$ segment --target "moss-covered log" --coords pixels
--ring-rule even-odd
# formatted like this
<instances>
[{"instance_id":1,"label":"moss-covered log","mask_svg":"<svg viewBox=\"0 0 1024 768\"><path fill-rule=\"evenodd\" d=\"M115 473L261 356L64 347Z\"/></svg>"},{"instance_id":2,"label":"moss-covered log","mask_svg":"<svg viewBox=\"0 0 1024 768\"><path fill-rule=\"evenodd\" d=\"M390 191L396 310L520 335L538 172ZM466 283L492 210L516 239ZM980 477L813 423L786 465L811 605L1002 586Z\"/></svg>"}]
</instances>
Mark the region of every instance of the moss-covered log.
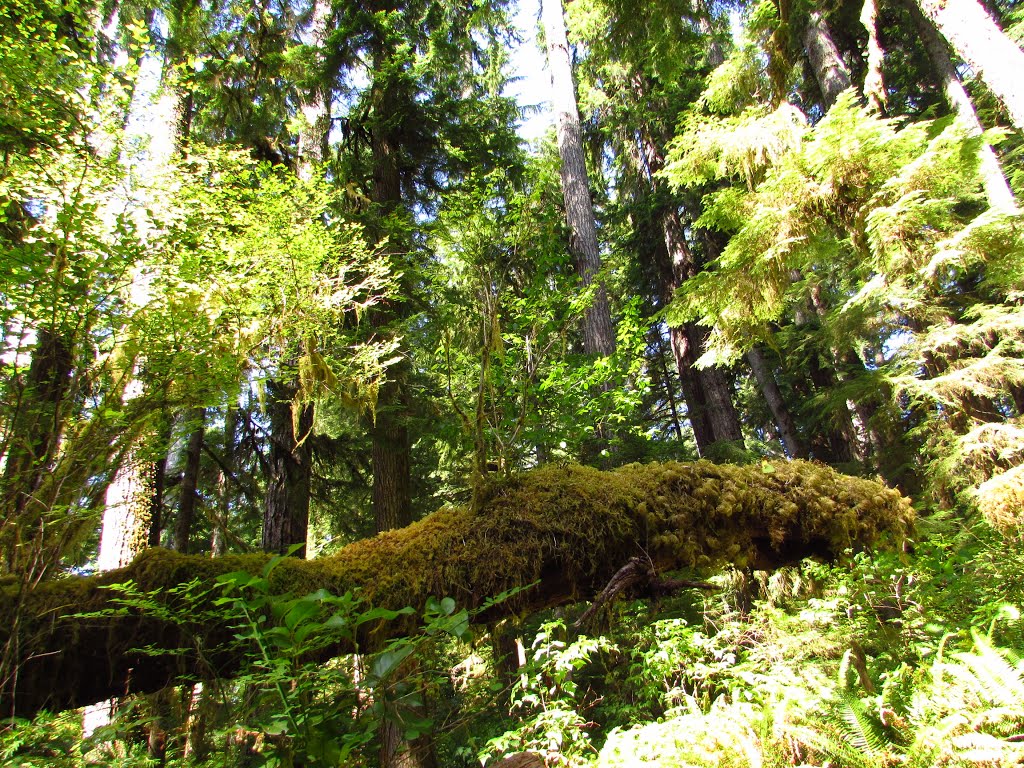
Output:
<instances>
[{"instance_id":1,"label":"moss-covered log","mask_svg":"<svg viewBox=\"0 0 1024 768\"><path fill-rule=\"evenodd\" d=\"M821 466L800 462L734 467L702 463L633 465L609 472L580 467L548 467L494 483L480 493L475 508L446 508L411 526L350 545L332 557L311 561L289 558L272 572L273 589L300 595L322 587L338 594L358 587L371 605L422 608L429 596L451 596L468 608L478 607L488 597L517 586L539 582L492 611L526 612L566 601L593 597L629 558L645 552L660 571L682 569L706 570L729 564L769 568L809 556L832 557L851 547L867 547L887 533L901 538L913 519L909 503L897 493L871 481L843 476ZM127 568L90 578L68 577L25 589L9 584L0 593L0 636L5 648L4 711L22 714L79 706L128 692L157 690L184 673L198 677L230 676L239 662L228 652L214 650L226 640L227 628L208 622L183 629L147 615L88 618L73 615L110 609L113 595L106 585L133 580L143 590L166 594L174 585L238 570L260 571L265 556L200 557L150 549ZM193 649L197 644L203 648L201 664L196 653L152 657L133 650L142 647Z\"/></svg>"}]
</instances>

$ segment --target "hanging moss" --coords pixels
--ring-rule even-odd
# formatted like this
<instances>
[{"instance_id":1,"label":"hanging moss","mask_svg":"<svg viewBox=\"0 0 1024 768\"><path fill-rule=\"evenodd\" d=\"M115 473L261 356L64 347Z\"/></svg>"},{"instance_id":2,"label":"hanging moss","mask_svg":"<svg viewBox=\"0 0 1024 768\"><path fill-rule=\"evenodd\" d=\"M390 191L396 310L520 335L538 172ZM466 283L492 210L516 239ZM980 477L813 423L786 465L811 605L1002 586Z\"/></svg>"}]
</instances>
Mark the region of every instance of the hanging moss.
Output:
<instances>
[{"instance_id":1,"label":"hanging moss","mask_svg":"<svg viewBox=\"0 0 1024 768\"><path fill-rule=\"evenodd\" d=\"M471 609L504 590L539 582L491 611L524 613L562 602L593 597L629 558L646 553L659 570L719 568L728 564L769 568L808 556L833 557L847 549L870 546L886 534L898 540L913 522L908 500L876 482L844 476L822 466L804 462L766 463L741 467L700 462L630 465L608 473L581 466L549 466L480 488L473 508L445 508L412 525L352 544L333 556L315 562L289 558L273 570L271 588L276 593L304 594L322 588L337 594L358 588L369 604L396 609L409 605L421 609L429 596L450 596ZM230 571L260 572L268 557L259 555L208 558L152 549L124 569L89 578L62 578L24 591L15 585L0 586L0 638L6 648L7 687L1 700L6 711L30 712L76 706L132 691L158 690L183 673L202 678L229 676L239 663L228 648L231 629L206 620L184 628L141 614L84 618L73 615L110 609L112 592L104 586L130 580L167 603L178 599L168 590L195 578L205 582ZM145 646L170 649L202 648L202 652L153 657L134 650ZM391 633L409 628L388 624ZM380 633L364 641L381 641Z\"/></svg>"}]
</instances>

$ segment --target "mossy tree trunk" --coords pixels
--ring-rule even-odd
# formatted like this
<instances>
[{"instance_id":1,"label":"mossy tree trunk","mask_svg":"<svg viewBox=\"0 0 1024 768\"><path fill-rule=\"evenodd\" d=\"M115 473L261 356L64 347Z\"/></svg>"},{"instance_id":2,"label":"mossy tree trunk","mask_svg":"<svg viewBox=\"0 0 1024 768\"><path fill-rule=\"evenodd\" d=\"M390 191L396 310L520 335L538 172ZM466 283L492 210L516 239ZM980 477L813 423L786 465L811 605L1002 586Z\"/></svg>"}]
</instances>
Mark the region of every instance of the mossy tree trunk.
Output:
<instances>
[{"instance_id":1,"label":"mossy tree trunk","mask_svg":"<svg viewBox=\"0 0 1024 768\"><path fill-rule=\"evenodd\" d=\"M984 130L971 99L964 86L951 59L945 43L930 21L925 17L915 0L904 0L904 5L912 17L919 36L927 52L934 71L940 82L947 102L971 136L981 136ZM986 141L982 140L979 147L980 172L987 200L991 207L1011 212L1016 210L1016 201L993 149Z\"/></svg>"},{"instance_id":2,"label":"mossy tree trunk","mask_svg":"<svg viewBox=\"0 0 1024 768\"><path fill-rule=\"evenodd\" d=\"M1021 74L1024 70L1024 50L1001 30L983 5L975 0L915 0L920 10L949 43L961 60L968 64L1004 106L1014 127L1024 131L1024 86L1021 81Z\"/></svg>"},{"instance_id":3,"label":"mossy tree trunk","mask_svg":"<svg viewBox=\"0 0 1024 768\"><path fill-rule=\"evenodd\" d=\"M835 43L821 11L815 10L810 15L803 36L804 50L820 89L825 110L834 104L840 93L852 86L852 79L849 69L843 60L838 47Z\"/></svg>"},{"instance_id":4,"label":"mossy tree trunk","mask_svg":"<svg viewBox=\"0 0 1024 768\"><path fill-rule=\"evenodd\" d=\"M731 466L702 463L631 465L608 472L582 467L549 467L492 483L479 494L475 508L446 508L410 526L350 545L332 557L315 561L287 558L272 572L271 590L302 595L322 587L338 595L358 587L369 604L395 609L410 605L421 610L430 596L448 595L470 610L509 588L534 585L477 617L485 623L596 595L623 564L636 555L649 556L657 571L735 566L769 568L810 556L828 557L876 542L885 532L901 537L913 520L910 505L899 493L872 481L843 476L823 466L801 462ZM126 568L89 578L64 578L26 589L11 583L0 589L0 643L7 649L0 706L5 714L66 709L131 692L156 691L189 674L193 680L228 678L239 668L238 651L231 649L234 630L222 622L198 619L191 624L173 624L133 610L118 616L81 616L117 607L108 585L131 580L156 600L173 604L172 587L242 569L258 573L266 562L265 554L213 558L149 549ZM394 623L362 638L364 649L415 627L415 617L404 624ZM217 589L189 607L194 612L214 611ZM163 656L138 651L146 647L174 652Z\"/></svg>"}]
</instances>

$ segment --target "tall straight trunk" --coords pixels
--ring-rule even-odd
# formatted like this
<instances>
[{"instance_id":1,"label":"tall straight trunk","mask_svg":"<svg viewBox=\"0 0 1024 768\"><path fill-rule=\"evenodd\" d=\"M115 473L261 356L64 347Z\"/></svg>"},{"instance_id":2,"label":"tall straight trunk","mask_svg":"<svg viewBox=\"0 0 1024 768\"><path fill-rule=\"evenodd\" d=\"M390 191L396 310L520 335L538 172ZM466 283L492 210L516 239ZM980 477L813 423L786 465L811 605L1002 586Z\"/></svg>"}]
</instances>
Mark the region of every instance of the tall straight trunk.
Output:
<instances>
[{"instance_id":1,"label":"tall straight trunk","mask_svg":"<svg viewBox=\"0 0 1024 768\"><path fill-rule=\"evenodd\" d=\"M600 271L601 262L597 239L595 216L588 181L582 138L561 0L542 0L542 10L547 46L548 65L551 73L553 106L556 116L557 140L561 162L560 171L566 219L570 232L570 249L575 260L577 271L585 287L590 287ZM603 284L594 286L594 298L584 315L583 326L584 350L588 355L605 356L613 354L616 346L616 338L606 291Z\"/></svg>"},{"instance_id":2,"label":"tall straight trunk","mask_svg":"<svg viewBox=\"0 0 1024 768\"><path fill-rule=\"evenodd\" d=\"M180 488L178 511L175 523L174 540L174 550L184 553L189 553L189 541L194 521L198 497L198 481L205 430L205 408L194 408L189 419L190 431L185 456L185 461Z\"/></svg>"},{"instance_id":3,"label":"tall straight trunk","mask_svg":"<svg viewBox=\"0 0 1024 768\"><path fill-rule=\"evenodd\" d=\"M302 545L295 553L297 557L305 557L310 497L311 459L308 438L313 426L313 408L311 404L293 403L297 390L296 386L269 381L268 388L271 401L269 407L270 427L269 473L267 481L262 540L263 551L283 553L296 544Z\"/></svg>"},{"instance_id":4,"label":"tall straight trunk","mask_svg":"<svg viewBox=\"0 0 1024 768\"><path fill-rule=\"evenodd\" d=\"M746 358L779 431L779 435L788 456L794 458L806 459L809 455L808 449L801 438L795 422L779 387L772 369L762 348L756 345L747 352Z\"/></svg>"},{"instance_id":5,"label":"tall straight trunk","mask_svg":"<svg viewBox=\"0 0 1024 768\"><path fill-rule=\"evenodd\" d=\"M864 94L872 108L880 114L884 114L886 110L886 90L883 77L882 68L884 54L878 38L877 25L877 7L876 0L864 0L860 20L868 34L867 53L867 70L863 88Z\"/></svg>"},{"instance_id":6,"label":"tall straight trunk","mask_svg":"<svg viewBox=\"0 0 1024 768\"><path fill-rule=\"evenodd\" d=\"M371 444L372 504L376 530L380 532L404 526L411 521L411 447L408 426L409 407L407 397L408 361L403 359L388 369L388 378L379 389L374 421L370 429ZM405 96L399 91L391 70L389 44L378 38L371 47L371 63L375 78L371 86L371 104L376 117L382 118L371 133L371 147L373 174L370 196L382 221L401 208L403 202L398 158L401 148L390 116L401 110ZM437 762L432 738L428 734L408 741L400 723L386 718L380 728L380 765L384 768L435 768ZM370 322L384 334L394 333L390 326L402 317L401 305L387 304L374 308ZM384 255L396 263L400 257L401 246L382 229L379 234ZM416 660L412 658L405 661L400 671L403 675L414 676Z\"/></svg>"},{"instance_id":7,"label":"tall straight trunk","mask_svg":"<svg viewBox=\"0 0 1024 768\"><path fill-rule=\"evenodd\" d=\"M975 0L914 0L920 10L950 44L960 59L966 62L1003 104L1014 126L1024 131L1024 51L1003 32L981 4Z\"/></svg>"},{"instance_id":8,"label":"tall straight trunk","mask_svg":"<svg viewBox=\"0 0 1024 768\"><path fill-rule=\"evenodd\" d=\"M709 407L700 376L695 364L697 358L691 339L691 324L670 328L670 344L676 364L681 389L686 406L686 416L694 436L694 441L698 456L703 457L707 455L709 449L715 442L714 430L708 415Z\"/></svg>"},{"instance_id":9,"label":"tall straight trunk","mask_svg":"<svg viewBox=\"0 0 1024 768\"><path fill-rule=\"evenodd\" d=\"M371 465L373 480L371 499L376 531L380 532L404 526L411 522L411 482L410 441L405 419L406 408L403 402L403 382L392 379L383 384L378 395L376 422L371 429Z\"/></svg>"},{"instance_id":10,"label":"tall straight trunk","mask_svg":"<svg viewBox=\"0 0 1024 768\"><path fill-rule=\"evenodd\" d=\"M729 442L742 448L743 438L738 415L733 402L733 390L731 378L726 370L720 367L699 369L699 375L704 389L708 410L708 416L711 423L716 443ZM692 330L701 334L700 344L702 348L706 346L707 332L703 327L694 325Z\"/></svg>"},{"instance_id":11,"label":"tall straight trunk","mask_svg":"<svg viewBox=\"0 0 1024 768\"><path fill-rule=\"evenodd\" d=\"M152 517L153 475L154 462L141 455L141 446L135 445L125 456L106 491L97 567L98 571L106 571L125 566L148 545Z\"/></svg>"},{"instance_id":12,"label":"tall straight trunk","mask_svg":"<svg viewBox=\"0 0 1024 768\"><path fill-rule=\"evenodd\" d=\"M388 379L379 390L375 417L371 429L372 507L377 532L403 526L411 522L411 448L408 430L408 409L405 393L408 365L403 359L388 370ZM393 136L394 128L383 120L372 132L371 145L373 168L371 199L379 209L379 215L382 221L402 205L401 179L398 163L399 146ZM401 98L392 75L380 74L373 85L371 97L374 111L383 117L392 114ZM401 308L389 303L374 310L371 316L371 324L389 334L388 326L400 317ZM373 69L377 74L388 71L388 52L383 42L377 42L373 52ZM389 239L383 250L389 259L398 261L400 245ZM382 241L388 233L380 232Z\"/></svg>"},{"instance_id":13,"label":"tall straight trunk","mask_svg":"<svg viewBox=\"0 0 1024 768\"><path fill-rule=\"evenodd\" d=\"M178 67L184 60L185 52L178 43L178 33L173 33L168 42L168 55L162 63L160 82L161 92L147 124L151 146L148 157L137 170L151 176L164 173L173 158L184 155L191 123L190 90L178 81ZM144 516L128 509L129 518L123 524L144 530L145 537L134 554L149 543L158 541L162 514L165 462L141 458L164 435L147 430L130 446L107 491L107 512L104 516L104 536L107 536L108 513L119 504L125 504L124 498L145 491L148 499L148 509ZM106 544L101 539L100 558L111 568L123 565L116 558L124 556L124 551L115 553L116 543L125 534L118 530ZM129 301L143 308L149 299L143 270L137 270L129 290ZM142 394L142 383L134 377L126 388L126 398ZM150 11L147 16L148 22L153 22L155 11ZM131 111L148 107L133 103ZM173 27L180 22L172 17L168 23ZM120 524L117 520L110 520L115 531ZM136 537L143 534L134 532L129 537ZM111 497L117 500L112 506Z\"/></svg>"},{"instance_id":14,"label":"tall straight trunk","mask_svg":"<svg viewBox=\"0 0 1024 768\"><path fill-rule=\"evenodd\" d=\"M710 406L705 390L705 375L695 364L702 351L701 343L703 335L692 322L669 328L669 340L687 409L687 418L691 425L698 456L706 456L710 447L718 439L710 415ZM658 260L659 290L662 302L666 305L671 302L677 289L698 271L684 238L682 223L676 210L668 205L662 205L656 217L663 236L654 251ZM647 165L654 170L658 154L653 142L644 136ZM653 191L656 183L652 174L651 181Z\"/></svg>"},{"instance_id":15,"label":"tall straight trunk","mask_svg":"<svg viewBox=\"0 0 1024 768\"><path fill-rule=\"evenodd\" d=\"M804 48L822 95L824 105L827 110L834 104L840 93L852 86L851 73L842 58L840 52L833 39L821 12L816 10L811 13L803 37Z\"/></svg>"},{"instance_id":16,"label":"tall straight trunk","mask_svg":"<svg viewBox=\"0 0 1024 768\"><path fill-rule=\"evenodd\" d=\"M2 482L2 497L4 526L3 541L6 572L20 570L19 556L24 542L39 534L38 521L50 506L36 495L56 457L64 422L63 406L71 381L73 364L71 346L64 336L46 327L38 331L27 374L16 400L4 440L6 449Z\"/></svg>"},{"instance_id":17,"label":"tall straight trunk","mask_svg":"<svg viewBox=\"0 0 1024 768\"><path fill-rule=\"evenodd\" d=\"M322 163L326 155L327 143L330 124L329 111L333 93L329 80L321 70L324 64L328 36L330 28L331 4L329 0L314 0L310 31L310 44L315 50L315 71L307 74L310 83L301 93L299 109L303 120L303 127L299 134L297 168L298 176L304 180L312 179L316 168Z\"/></svg>"},{"instance_id":18,"label":"tall straight trunk","mask_svg":"<svg viewBox=\"0 0 1024 768\"><path fill-rule=\"evenodd\" d=\"M289 380L267 382L272 401L269 409L271 425L270 469L265 500L262 544L264 551L283 553L296 544L302 545L294 554L305 558L310 500L311 468L311 452L307 440L313 427L314 411L312 404L294 401L299 388L293 375ZM304 124L300 131L296 172L300 179L311 180L324 156L329 125L329 108L333 91L326 76L321 70L329 28L331 5L327 0L315 0L312 8L311 44L314 48L314 71L306 73L308 81L299 101Z\"/></svg>"},{"instance_id":19,"label":"tall straight trunk","mask_svg":"<svg viewBox=\"0 0 1024 768\"><path fill-rule=\"evenodd\" d=\"M232 479L230 472L235 465L235 436L238 419L238 409L228 404L225 409L224 428L224 441L221 456L221 465L218 472L216 488L217 496L217 511L211 523L212 529L210 547L212 556L216 557L226 552L227 536L227 528L231 513L232 494L230 490Z\"/></svg>"},{"instance_id":20,"label":"tall straight trunk","mask_svg":"<svg viewBox=\"0 0 1024 768\"><path fill-rule=\"evenodd\" d=\"M980 137L984 130L969 95L963 85L948 52L946 45L934 27L923 14L915 0L905 0L904 4L909 11L935 71L939 78L947 101L970 136ZM979 151L980 172L988 204L993 208L1012 212L1016 210L1016 201L992 147L986 142L982 141Z\"/></svg>"},{"instance_id":21,"label":"tall straight trunk","mask_svg":"<svg viewBox=\"0 0 1024 768\"><path fill-rule=\"evenodd\" d=\"M99 547L96 567L100 573L127 566L149 545L153 520L154 480L155 463L139 456L140 447L137 443L129 450L106 490ZM85 707L82 716L83 732L86 737L110 722L121 700L110 699Z\"/></svg>"},{"instance_id":22,"label":"tall straight trunk","mask_svg":"<svg viewBox=\"0 0 1024 768\"><path fill-rule=\"evenodd\" d=\"M722 441L743 442L739 418L732 401L731 383L726 372L718 368L698 369L695 363L706 347L707 329L692 322L669 328L669 339L687 408L687 418L690 422L699 456L706 456L714 443ZM663 201L654 214L661 235L654 250L657 266L660 298L666 306L681 286L698 273L700 268L685 238L684 227L676 205ZM628 150L637 175L646 178L652 193L657 196L662 190L656 173L664 167L664 150L647 129L641 129L628 145ZM633 85L638 97L642 99L647 89L641 78L635 78Z\"/></svg>"}]
</instances>

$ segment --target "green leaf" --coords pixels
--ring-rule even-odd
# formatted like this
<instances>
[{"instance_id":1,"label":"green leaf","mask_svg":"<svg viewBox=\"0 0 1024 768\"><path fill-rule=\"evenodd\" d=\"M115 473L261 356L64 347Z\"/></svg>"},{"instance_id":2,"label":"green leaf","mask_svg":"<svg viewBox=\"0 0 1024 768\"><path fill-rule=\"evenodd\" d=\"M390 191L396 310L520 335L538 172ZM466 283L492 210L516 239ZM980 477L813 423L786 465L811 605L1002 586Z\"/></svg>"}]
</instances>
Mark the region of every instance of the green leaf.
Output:
<instances>
[{"instance_id":1,"label":"green leaf","mask_svg":"<svg viewBox=\"0 0 1024 768\"><path fill-rule=\"evenodd\" d=\"M414 650L414 646L410 644L401 646L383 652L374 659L371 669L372 675L378 679L382 679L397 668Z\"/></svg>"},{"instance_id":2,"label":"green leaf","mask_svg":"<svg viewBox=\"0 0 1024 768\"><path fill-rule=\"evenodd\" d=\"M391 621L403 615L408 615L416 613L411 607L406 607L397 611L376 607L359 615L356 623L359 625L370 621L379 620Z\"/></svg>"},{"instance_id":3,"label":"green leaf","mask_svg":"<svg viewBox=\"0 0 1024 768\"><path fill-rule=\"evenodd\" d=\"M306 598L296 601L284 617L285 626L290 630L294 630L299 625L307 621L318 613L320 609L319 604L313 600Z\"/></svg>"}]
</instances>

